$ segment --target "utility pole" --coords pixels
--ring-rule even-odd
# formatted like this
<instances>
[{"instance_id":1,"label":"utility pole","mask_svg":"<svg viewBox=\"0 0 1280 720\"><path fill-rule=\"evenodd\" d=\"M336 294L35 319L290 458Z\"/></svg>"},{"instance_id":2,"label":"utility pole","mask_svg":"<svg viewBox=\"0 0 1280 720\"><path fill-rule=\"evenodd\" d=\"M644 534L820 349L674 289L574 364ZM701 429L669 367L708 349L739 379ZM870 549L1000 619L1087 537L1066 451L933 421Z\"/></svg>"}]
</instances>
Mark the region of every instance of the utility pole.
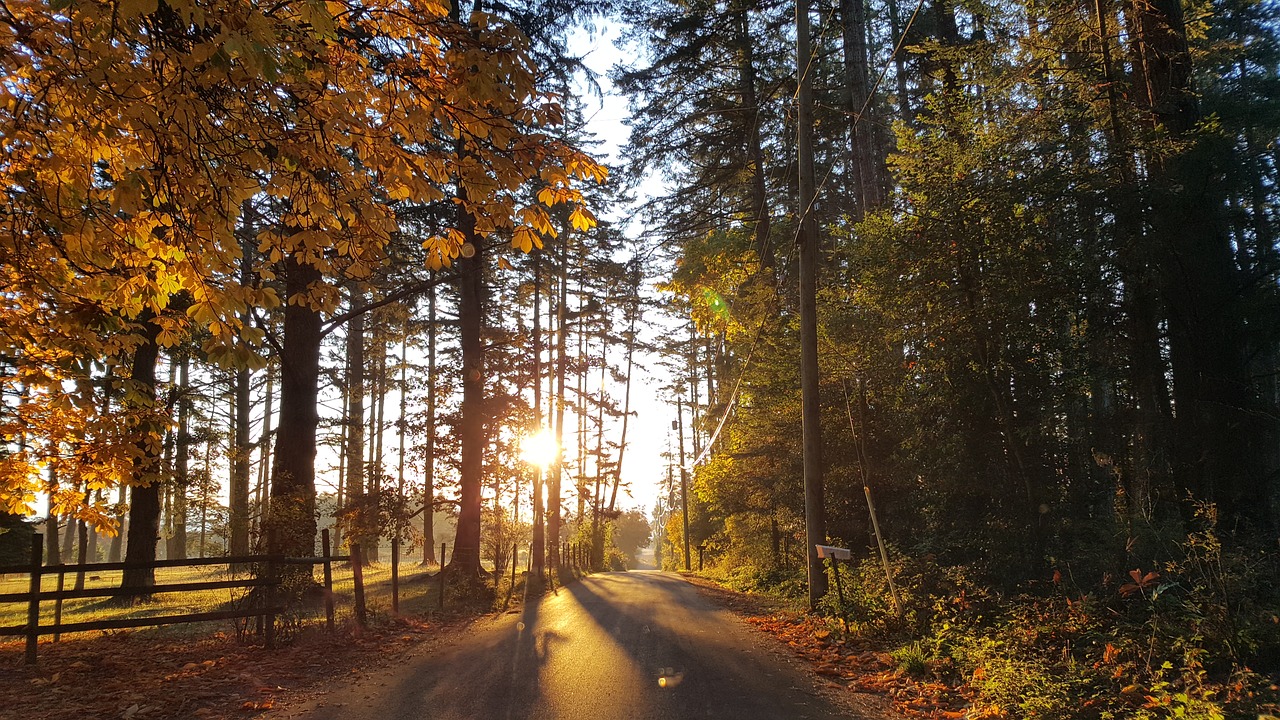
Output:
<instances>
[{"instance_id":1,"label":"utility pole","mask_svg":"<svg viewBox=\"0 0 1280 720\"><path fill-rule=\"evenodd\" d=\"M799 211L800 215L799 250L799 286L801 329L801 359L803 479L806 523L808 592L810 610L814 609L827 591L827 579L815 547L826 543L821 448L816 298L818 251L817 228L812 212L816 195L813 152L813 120L812 59L809 18L810 0L796 0L797 67L799 80L797 123Z\"/></svg>"},{"instance_id":2,"label":"utility pole","mask_svg":"<svg viewBox=\"0 0 1280 720\"><path fill-rule=\"evenodd\" d=\"M678 398L677 403L678 416L676 423L678 431L680 473L681 485L681 494L683 521L683 537L684 567L687 572L691 570L687 484L687 471L686 466L683 430L683 422L682 399Z\"/></svg>"}]
</instances>

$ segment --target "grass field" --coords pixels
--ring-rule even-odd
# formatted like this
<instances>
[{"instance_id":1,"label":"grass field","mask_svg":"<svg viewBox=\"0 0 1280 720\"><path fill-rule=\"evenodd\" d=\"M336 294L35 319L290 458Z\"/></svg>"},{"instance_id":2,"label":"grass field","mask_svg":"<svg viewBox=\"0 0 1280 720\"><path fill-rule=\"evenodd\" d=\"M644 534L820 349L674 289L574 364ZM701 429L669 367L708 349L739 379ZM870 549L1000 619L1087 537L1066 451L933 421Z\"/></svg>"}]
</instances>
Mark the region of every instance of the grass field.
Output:
<instances>
[{"instance_id":1,"label":"grass field","mask_svg":"<svg viewBox=\"0 0 1280 720\"><path fill-rule=\"evenodd\" d=\"M61 609L61 622L68 623L124 618L139 618L234 609L241 606L250 588L223 589L160 593L147 602L129 606L116 605L111 597L64 600ZM424 568L415 562L407 562L400 565L399 613L406 615L421 615L436 611L439 606L439 584L433 580L433 569ZM366 606L373 622L392 613L391 567L388 563L364 568ZM226 566L205 566L193 568L161 568L156 570L156 584L192 583L248 578L247 574L232 574ZM333 567L333 588L336 622L349 623L354 616L354 582L351 567L336 563ZM143 628L132 631L171 635L196 635L222 631L242 633L253 620L239 619ZM324 599L318 594L308 601L291 607L282 621L293 628L324 622ZM20 627L26 624L27 604L23 602L0 603L0 627ZM86 572L85 589L109 589L119 586L121 571ZM0 593L26 593L29 589L29 577L24 574L0 575ZM40 625L52 625L58 608L54 600L40 602ZM57 590L57 574L42 576L42 591ZM75 574L67 574L63 588L70 589L74 586ZM323 582L321 565L313 570L317 585ZM0 638L5 644L23 641L21 637ZM121 631L89 631L89 636ZM40 642L52 642L52 635L44 635Z\"/></svg>"}]
</instances>

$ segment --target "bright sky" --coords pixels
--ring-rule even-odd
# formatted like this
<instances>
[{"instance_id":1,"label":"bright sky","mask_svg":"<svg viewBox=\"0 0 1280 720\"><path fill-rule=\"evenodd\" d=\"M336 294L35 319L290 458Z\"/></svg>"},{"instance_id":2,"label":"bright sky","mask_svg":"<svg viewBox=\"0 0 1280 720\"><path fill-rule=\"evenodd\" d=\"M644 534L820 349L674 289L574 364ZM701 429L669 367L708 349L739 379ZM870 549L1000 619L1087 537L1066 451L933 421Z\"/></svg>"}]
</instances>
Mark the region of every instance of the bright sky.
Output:
<instances>
[{"instance_id":1,"label":"bright sky","mask_svg":"<svg viewBox=\"0 0 1280 720\"><path fill-rule=\"evenodd\" d=\"M628 429L628 446L624 456L623 479L630 487L631 499L621 503L625 507L640 507L647 514L655 505L666 470L666 462L661 455L667 451L671 424L675 417L675 407L661 400L661 387L671 380L657 363L657 357L637 357L636 362L647 367L634 369L631 402L633 413ZM616 93L606 74L614 65L623 61L624 55L615 45L621 29L614 21L607 21L597 26L594 35L579 28L570 34L570 51L582 55L584 64L595 72L603 97L596 97L587 92L585 82L578 89L584 102L589 129L601 143L599 155L614 168L620 163L618 154L630 133L624 121L628 116L626 99ZM655 191L660 185L656 178L644 183L639 190L640 195ZM642 330L643 337L652 338L657 331L665 332L670 329L650 326ZM605 216L616 222L630 213L615 212ZM623 225L629 236L639 232L641 227ZM621 402L622 388L611 393ZM650 314L645 319L651 322L658 320Z\"/></svg>"}]
</instances>

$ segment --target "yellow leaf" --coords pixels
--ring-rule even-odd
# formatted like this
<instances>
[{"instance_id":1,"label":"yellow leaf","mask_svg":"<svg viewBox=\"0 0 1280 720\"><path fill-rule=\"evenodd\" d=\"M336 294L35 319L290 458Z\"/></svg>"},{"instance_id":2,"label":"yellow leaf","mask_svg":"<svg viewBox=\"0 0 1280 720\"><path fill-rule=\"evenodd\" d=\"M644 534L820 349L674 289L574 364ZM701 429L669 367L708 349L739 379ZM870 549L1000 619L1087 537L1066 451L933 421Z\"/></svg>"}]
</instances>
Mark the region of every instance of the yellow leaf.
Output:
<instances>
[{"instance_id":1,"label":"yellow leaf","mask_svg":"<svg viewBox=\"0 0 1280 720\"><path fill-rule=\"evenodd\" d=\"M122 19L130 19L134 17L151 14L157 10L158 4L158 0L119 0L118 5L118 10L119 14Z\"/></svg>"},{"instance_id":2,"label":"yellow leaf","mask_svg":"<svg viewBox=\"0 0 1280 720\"><path fill-rule=\"evenodd\" d=\"M588 230L596 226L597 222L596 218L587 210L583 207L579 206L570 214L570 222L575 229L582 231Z\"/></svg>"}]
</instances>

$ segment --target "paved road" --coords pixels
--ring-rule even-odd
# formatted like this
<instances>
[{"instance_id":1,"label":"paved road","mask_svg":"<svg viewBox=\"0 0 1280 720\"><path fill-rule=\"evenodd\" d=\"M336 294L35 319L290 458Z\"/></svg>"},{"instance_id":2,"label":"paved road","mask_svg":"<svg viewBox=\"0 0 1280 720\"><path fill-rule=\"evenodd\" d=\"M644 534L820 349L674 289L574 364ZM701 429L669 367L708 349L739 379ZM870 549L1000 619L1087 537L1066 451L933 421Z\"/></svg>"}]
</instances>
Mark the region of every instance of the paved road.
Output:
<instances>
[{"instance_id":1,"label":"paved road","mask_svg":"<svg viewBox=\"0 0 1280 720\"><path fill-rule=\"evenodd\" d=\"M663 720L715 718L745 720L850 718L815 692L812 678L765 648L769 642L729 613L712 605L679 576L654 572L602 573L583 579L526 608L519 617L467 637L463 642L364 680L361 685L326 696L323 705L296 716L308 720Z\"/></svg>"}]
</instances>

